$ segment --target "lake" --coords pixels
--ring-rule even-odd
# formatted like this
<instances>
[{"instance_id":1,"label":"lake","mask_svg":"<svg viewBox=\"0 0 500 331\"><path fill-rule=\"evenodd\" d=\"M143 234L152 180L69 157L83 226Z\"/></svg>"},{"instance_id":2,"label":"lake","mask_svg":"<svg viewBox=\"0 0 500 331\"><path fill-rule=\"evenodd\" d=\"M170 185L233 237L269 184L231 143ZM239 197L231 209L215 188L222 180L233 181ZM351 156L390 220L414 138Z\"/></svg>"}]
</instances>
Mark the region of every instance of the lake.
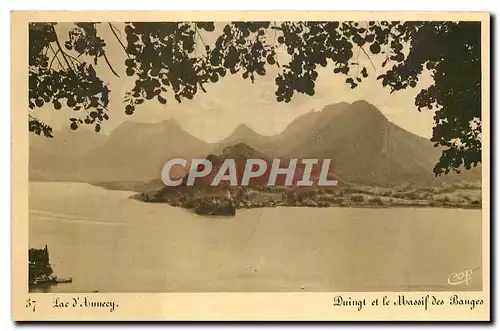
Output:
<instances>
[{"instance_id":1,"label":"lake","mask_svg":"<svg viewBox=\"0 0 500 331\"><path fill-rule=\"evenodd\" d=\"M400 291L481 290L481 211L466 209L410 208L323 208L285 207L238 210L236 217L213 217L197 215L190 211L165 204L154 204L128 199L134 192L114 191L82 183L31 182L29 189L30 220L29 225L29 246L41 248L47 244L55 274L61 277L73 277L73 282L35 290L53 292L209 292L342 291ZM468 284L450 285L447 280L450 274L475 268L473 279Z\"/></svg>"}]
</instances>

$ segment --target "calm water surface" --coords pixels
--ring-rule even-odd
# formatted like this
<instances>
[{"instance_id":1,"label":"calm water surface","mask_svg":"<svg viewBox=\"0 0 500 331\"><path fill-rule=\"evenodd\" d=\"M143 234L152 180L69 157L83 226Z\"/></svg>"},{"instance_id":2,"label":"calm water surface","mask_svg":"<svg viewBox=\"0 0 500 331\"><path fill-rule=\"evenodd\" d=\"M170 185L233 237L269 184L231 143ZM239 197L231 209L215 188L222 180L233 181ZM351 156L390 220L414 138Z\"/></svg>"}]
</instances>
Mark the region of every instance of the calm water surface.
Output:
<instances>
[{"instance_id":1,"label":"calm water surface","mask_svg":"<svg viewBox=\"0 0 500 331\"><path fill-rule=\"evenodd\" d=\"M55 273L60 277L73 277L73 283L54 286L38 291L61 292L151 292L280 291L374 291L477 290L481 288L481 211L461 209L411 208L366 209L362 208L304 208L288 207L239 210L236 217L207 217L165 204L150 204L128 199L132 192L114 191L79 183L61 183L33 182L30 186L30 216L29 237L30 247L42 247L47 243ZM477 268L476 275L468 285L449 285L447 280L450 273Z\"/></svg>"}]
</instances>

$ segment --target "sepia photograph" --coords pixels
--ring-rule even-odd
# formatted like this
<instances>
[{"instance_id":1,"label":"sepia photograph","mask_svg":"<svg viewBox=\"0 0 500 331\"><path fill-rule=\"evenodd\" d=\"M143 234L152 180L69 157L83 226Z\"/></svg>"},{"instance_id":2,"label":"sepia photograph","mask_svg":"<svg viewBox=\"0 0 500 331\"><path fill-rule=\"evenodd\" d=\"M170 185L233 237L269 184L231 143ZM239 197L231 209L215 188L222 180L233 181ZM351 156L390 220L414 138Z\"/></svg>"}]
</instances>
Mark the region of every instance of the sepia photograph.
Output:
<instances>
[{"instance_id":1,"label":"sepia photograph","mask_svg":"<svg viewBox=\"0 0 500 331\"><path fill-rule=\"evenodd\" d=\"M485 100L484 51L489 44L489 15L462 20L443 14L439 20L411 19L392 13L392 18L351 15L351 19L286 19L286 15L238 20L227 15L216 19L171 19L150 21L102 18L79 20L31 20L25 25L28 63L18 59L21 102L15 113L22 113L26 174L26 247L21 247L27 259L22 267L26 294L53 296L56 307L60 295L78 293L80 307L103 304L99 300L112 293L347 293L330 297L332 306L366 305L350 298L366 292L397 293L393 306L421 305L409 295L430 292L444 295L446 304L475 309L484 302L464 300L457 293L481 293L489 288L489 264L484 265L489 252L489 232L484 232L489 214L489 172L489 141L484 129L489 125L489 99Z\"/></svg>"}]
</instances>

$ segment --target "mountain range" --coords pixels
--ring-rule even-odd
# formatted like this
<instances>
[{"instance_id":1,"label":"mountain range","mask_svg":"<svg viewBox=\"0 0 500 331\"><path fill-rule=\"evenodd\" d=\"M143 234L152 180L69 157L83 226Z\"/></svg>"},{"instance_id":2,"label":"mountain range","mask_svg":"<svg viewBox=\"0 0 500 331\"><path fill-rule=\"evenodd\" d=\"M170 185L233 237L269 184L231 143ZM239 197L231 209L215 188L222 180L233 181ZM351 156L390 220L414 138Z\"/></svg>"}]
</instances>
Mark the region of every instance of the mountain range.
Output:
<instances>
[{"instance_id":1,"label":"mountain range","mask_svg":"<svg viewBox=\"0 0 500 331\"><path fill-rule=\"evenodd\" d=\"M331 159L330 170L346 182L388 186L404 184L431 185L447 181L463 180L470 181L481 180L480 167L454 175L441 176L436 180L432 170L441 153L429 140L411 133L392 123L373 105L365 101L359 101L352 103L339 103L326 106L320 111L312 111L297 118L280 133L273 136L263 136L244 124L239 125L230 136L216 143L208 143L186 132L173 120L150 124L134 122L124 122L108 136L99 135L88 131L82 133L62 131L53 139L30 137L30 179L90 182L137 181L147 181L160 178L161 170L167 159L174 158L204 158L208 155L223 155L226 148L243 143L255 151L269 158L308 158Z\"/></svg>"}]
</instances>

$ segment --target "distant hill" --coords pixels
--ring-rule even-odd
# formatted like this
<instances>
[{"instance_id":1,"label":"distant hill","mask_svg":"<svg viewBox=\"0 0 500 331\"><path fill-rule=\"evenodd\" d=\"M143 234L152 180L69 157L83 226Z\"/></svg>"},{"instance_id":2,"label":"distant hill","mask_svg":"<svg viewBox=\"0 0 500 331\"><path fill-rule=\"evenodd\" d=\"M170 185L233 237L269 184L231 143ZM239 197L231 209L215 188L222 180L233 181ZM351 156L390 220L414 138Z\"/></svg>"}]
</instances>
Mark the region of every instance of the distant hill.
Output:
<instances>
[{"instance_id":1,"label":"distant hill","mask_svg":"<svg viewBox=\"0 0 500 331\"><path fill-rule=\"evenodd\" d=\"M108 137L90 133L74 138L75 132L71 132L73 142L64 138L57 143L39 137L43 142L32 140L30 144L30 178L40 180L69 180L89 182L120 181L147 181L160 178L160 173L165 161L173 157L202 158L210 154L213 159L242 155L242 160L251 152L271 160L275 158L307 158L332 159L330 171L338 175L344 182L388 186L405 184L430 185L459 180L479 181L481 177L481 167L464 172L459 175L448 175L435 178L432 170L442 152L439 148L435 148L429 140L413 134L390 122L376 107L365 101L358 101L351 104L344 102L325 106L321 111L312 111L297 118L279 134L272 136L261 135L244 124L238 126L230 136L215 144L208 143L188 133L172 120L152 124L125 122L112 132Z\"/></svg>"},{"instance_id":2,"label":"distant hill","mask_svg":"<svg viewBox=\"0 0 500 331\"><path fill-rule=\"evenodd\" d=\"M233 146L239 143L244 143L258 151L267 154L273 155L275 151L274 150L274 144L270 144L270 142L274 141L274 136L265 136L260 134L256 132L246 124L239 124L235 129L228 137L214 144L211 151L215 154L223 153L224 149L229 146Z\"/></svg>"},{"instance_id":3,"label":"distant hill","mask_svg":"<svg viewBox=\"0 0 500 331\"><path fill-rule=\"evenodd\" d=\"M185 131L173 120L168 120L160 123L151 124L132 122L125 122L113 131L105 143L85 155L83 159L84 169L83 177L85 181L148 181L156 178L160 178L162 167L168 159L180 157L184 158L203 157L210 151L211 145Z\"/></svg>"}]
</instances>

